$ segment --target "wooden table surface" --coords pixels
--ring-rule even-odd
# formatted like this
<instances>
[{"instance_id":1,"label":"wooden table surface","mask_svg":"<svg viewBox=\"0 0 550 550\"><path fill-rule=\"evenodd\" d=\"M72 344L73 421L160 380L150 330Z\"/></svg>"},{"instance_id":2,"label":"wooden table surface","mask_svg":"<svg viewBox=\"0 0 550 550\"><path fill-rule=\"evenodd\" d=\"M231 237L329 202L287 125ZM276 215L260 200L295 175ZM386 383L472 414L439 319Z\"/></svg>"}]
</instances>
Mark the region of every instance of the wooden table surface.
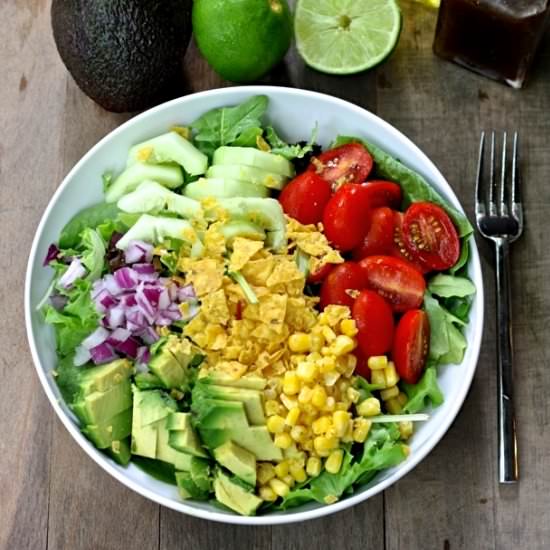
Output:
<instances>
[{"instance_id":1,"label":"wooden table surface","mask_svg":"<svg viewBox=\"0 0 550 550\"><path fill-rule=\"evenodd\" d=\"M485 242L480 242L487 294L487 311L482 351L474 383L459 416L438 446L415 470L385 492L356 507L327 518L288 526L252 528L222 525L195 519L159 506L126 489L98 467L79 448L56 417L39 384L27 346L23 309L23 279L31 240L44 209L59 182L78 159L103 136L130 117L105 112L80 92L60 61L51 37L48 0L1 0L0 5L0 257L3 263L4 283L1 287L0 408L0 547L7 550L154 549L294 549L298 548L420 550L550 549L550 380L545 335L550 317L550 255L546 225L550 204L550 163L548 131L550 127L550 40L545 40L529 85L520 92L484 79L434 57L431 50L436 13L403 0L404 27L399 46L388 62L368 73L349 77L330 77L306 68L293 49L266 82L331 93L371 110L404 132L430 156L448 179L471 216L477 143L481 129L520 130L522 142L522 162L527 225L522 240L513 247L514 327L521 480L515 487L497 484L494 296L491 251ZM192 45L185 60L189 92L229 85L214 75Z\"/></svg>"}]
</instances>

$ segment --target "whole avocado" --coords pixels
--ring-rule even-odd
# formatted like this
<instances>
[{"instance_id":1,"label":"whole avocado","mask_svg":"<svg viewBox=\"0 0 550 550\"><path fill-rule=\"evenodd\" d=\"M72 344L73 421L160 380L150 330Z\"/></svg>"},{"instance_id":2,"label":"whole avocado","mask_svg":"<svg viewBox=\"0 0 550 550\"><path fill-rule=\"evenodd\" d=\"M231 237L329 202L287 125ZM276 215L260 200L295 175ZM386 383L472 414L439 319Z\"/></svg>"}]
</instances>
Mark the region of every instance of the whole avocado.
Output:
<instances>
[{"instance_id":1,"label":"whole avocado","mask_svg":"<svg viewBox=\"0 0 550 550\"><path fill-rule=\"evenodd\" d=\"M51 17L54 39L61 58L78 85L87 95L107 110L117 112L127 112L145 109L181 93L182 85L182 61L191 33L191 0L52 0Z\"/></svg>"}]
</instances>

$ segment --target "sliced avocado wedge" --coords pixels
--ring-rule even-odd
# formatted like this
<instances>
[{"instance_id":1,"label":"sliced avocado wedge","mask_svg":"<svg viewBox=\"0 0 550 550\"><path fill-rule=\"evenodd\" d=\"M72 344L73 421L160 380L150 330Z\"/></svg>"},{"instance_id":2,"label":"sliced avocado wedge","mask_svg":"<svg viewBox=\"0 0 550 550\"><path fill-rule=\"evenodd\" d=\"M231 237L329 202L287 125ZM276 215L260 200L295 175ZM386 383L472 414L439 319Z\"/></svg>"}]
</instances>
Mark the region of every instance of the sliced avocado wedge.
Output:
<instances>
[{"instance_id":1,"label":"sliced avocado wedge","mask_svg":"<svg viewBox=\"0 0 550 550\"><path fill-rule=\"evenodd\" d=\"M217 198L232 197L265 197L269 196L269 190L265 187L237 179L223 178L199 178L197 181L191 182L185 186L184 191L185 196L191 199L199 200L211 197Z\"/></svg>"},{"instance_id":2,"label":"sliced avocado wedge","mask_svg":"<svg viewBox=\"0 0 550 550\"><path fill-rule=\"evenodd\" d=\"M241 180L247 182L266 188L281 190L288 181L287 177L277 173L267 171L254 166L240 165L218 164L210 167L206 174L208 178L215 178Z\"/></svg>"},{"instance_id":3,"label":"sliced avocado wedge","mask_svg":"<svg viewBox=\"0 0 550 550\"><path fill-rule=\"evenodd\" d=\"M144 181L133 191L121 197L117 202L117 206L121 211L129 213L149 213L153 214L166 213L172 213L185 218L200 218L203 214L200 203L192 199L178 194L169 190L155 181Z\"/></svg>"},{"instance_id":4,"label":"sliced avocado wedge","mask_svg":"<svg viewBox=\"0 0 550 550\"><path fill-rule=\"evenodd\" d=\"M281 156L250 147L221 146L215 151L213 157L213 165L247 165L253 167L259 168L268 172L272 172L288 178L293 177L295 172L292 163Z\"/></svg>"},{"instance_id":5,"label":"sliced avocado wedge","mask_svg":"<svg viewBox=\"0 0 550 550\"><path fill-rule=\"evenodd\" d=\"M247 430L249 426L247 417L243 403L236 401L227 401L219 399L207 398L203 398L193 401L193 410L196 414L197 422L196 424L201 434L203 429L210 429L225 430L236 429Z\"/></svg>"},{"instance_id":6,"label":"sliced avocado wedge","mask_svg":"<svg viewBox=\"0 0 550 550\"><path fill-rule=\"evenodd\" d=\"M216 498L219 502L239 514L249 516L255 514L258 508L263 501L258 497L233 481L219 469L215 476L213 485Z\"/></svg>"},{"instance_id":7,"label":"sliced avocado wedge","mask_svg":"<svg viewBox=\"0 0 550 550\"><path fill-rule=\"evenodd\" d=\"M217 462L226 468L238 477L252 486L256 486L256 459L255 455L231 441L227 442L213 451L214 456Z\"/></svg>"},{"instance_id":8,"label":"sliced avocado wedge","mask_svg":"<svg viewBox=\"0 0 550 550\"><path fill-rule=\"evenodd\" d=\"M191 413L176 412L169 415L166 422L166 426L169 432L169 437L168 441L170 446L179 451L187 453L198 457L202 457L206 458L208 456L202 447L197 434L191 423Z\"/></svg>"},{"instance_id":9,"label":"sliced avocado wedge","mask_svg":"<svg viewBox=\"0 0 550 550\"><path fill-rule=\"evenodd\" d=\"M252 198L222 198L217 201L220 207L226 210L231 220L243 220L259 226L267 232L266 245L275 250L282 250L286 245L286 222L282 208L280 204L276 199L268 198Z\"/></svg>"},{"instance_id":10,"label":"sliced avocado wedge","mask_svg":"<svg viewBox=\"0 0 550 550\"><path fill-rule=\"evenodd\" d=\"M107 364L82 369L79 385L79 389L82 394L87 394L98 391L103 393L114 385L117 384L130 377L133 371L133 367L127 359L119 359Z\"/></svg>"},{"instance_id":11,"label":"sliced avocado wedge","mask_svg":"<svg viewBox=\"0 0 550 550\"><path fill-rule=\"evenodd\" d=\"M114 461L123 466L128 465L131 459L131 450L129 441L129 437L121 440L116 440L112 442L110 447L106 449L106 452L112 457Z\"/></svg>"},{"instance_id":12,"label":"sliced avocado wedge","mask_svg":"<svg viewBox=\"0 0 550 550\"><path fill-rule=\"evenodd\" d=\"M132 419L132 408L128 408L115 415L110 419L103 423L95 424L88 424L82 428L82 432L100 449L105 449L111 447L114 442L123 439L129 435L131 431Z\"/></svg>"},{"instance_id":13,"label":"sliced avocado wedge","mask_svg":"<svg viewBox=\"0 0 550 550\"><path fill-rule=\"evenodd\" d=\"M237 379L232 378L223 372L214 370L211 371L199 378L200 382L206 384L217 384L227 386L236 387L259 390L264 390L267 384L267 379L253 374L247 374Z\"/></svg>"},{"instance_id":14,"label":"sliced avocado wedge","mask_svg":"<svg viewBox=\"0 0 550 550\"><path fill-rule=\"evenodd\" d=\"M157 165L141 163L135 163L124 170L113 182L109 188L105 191L105 202L110 203L117 202L122 196L135 190L139 185L145 181L154 181L168 188L176 188L184 183L183 173L180 166L176 164L171 164Z\"/></svg>"},{"instance_id":15,"label":"sliced avocado wedge","mask_svg":"<svg viewBox=\"0 0 550 550\"><path fill-rule=\"evenodd\" d=\"M174 162L182 166L190 175L200 175L205 173L208 165L208 158L191 143L182 136L176 132L172 131L133 146L129 152L127 163L129 167L139 161L154 164Z\"/></svg>"},{"instance_id":16,"label":"sliced avocado wedge","mask_svg":"<svg viewBox=\"0 0 550 550\"><path fill-rule=\"evenodd\" d=\"M235 401L243 403L250 426L251 425L265 425L266 420L263 409L263 400L261 391L252 389L247 389L240 387L234 387L212 384L207 386L208 392L214 399L219 399L227 401Z\"/></svg>"}]
</instances>

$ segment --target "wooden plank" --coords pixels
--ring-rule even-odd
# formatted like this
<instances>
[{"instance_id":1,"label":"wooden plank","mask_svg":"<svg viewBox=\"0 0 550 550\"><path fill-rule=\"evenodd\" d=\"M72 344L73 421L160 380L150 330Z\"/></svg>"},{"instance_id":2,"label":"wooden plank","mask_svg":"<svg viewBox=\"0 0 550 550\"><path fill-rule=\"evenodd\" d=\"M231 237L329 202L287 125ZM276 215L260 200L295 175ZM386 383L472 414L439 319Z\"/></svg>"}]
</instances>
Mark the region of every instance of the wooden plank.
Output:
<instances>
[{"instance_id":1,"label":"wooden plank","mask_svg":"<svg viewBox=\"0 0 550 550\"><path fill-rule=\"evenodd\" d=\"M23 284L27 255L39 217L55 185L58 151L56 124L62 111L63 83L50 42L44 2L21 1L0 3L0 50L2 54L2 77L0 81L0 226L0 252L4 265L0 295L2 310L0 329L4 336L0 350L0 445L0 548L35 548L39 550L46 547L52 418L51 408L41 389L30 358L23 320Z\"/></svg>"}]
</instances>

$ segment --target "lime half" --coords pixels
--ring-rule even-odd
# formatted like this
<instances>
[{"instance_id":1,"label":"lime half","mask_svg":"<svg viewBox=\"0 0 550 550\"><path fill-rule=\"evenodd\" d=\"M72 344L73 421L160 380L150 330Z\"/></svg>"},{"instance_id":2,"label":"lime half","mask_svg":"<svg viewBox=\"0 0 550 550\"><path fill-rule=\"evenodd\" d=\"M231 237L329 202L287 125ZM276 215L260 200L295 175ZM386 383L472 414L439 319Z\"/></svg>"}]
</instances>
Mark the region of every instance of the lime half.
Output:
<instances>
[{"instance_id":1,"label":"lime half","mask_svg":"<svg viewBox=\"0 0 550 550\"><path fill-rule=\"evenodd\" d=\"M396 0L298 0L295 15L295 34L298 51L308 65L320 71L333 74L350 74L359 72L377 65L391 53L398 40L401 28L401 14Z\"/></svg>"}]
</instances>

